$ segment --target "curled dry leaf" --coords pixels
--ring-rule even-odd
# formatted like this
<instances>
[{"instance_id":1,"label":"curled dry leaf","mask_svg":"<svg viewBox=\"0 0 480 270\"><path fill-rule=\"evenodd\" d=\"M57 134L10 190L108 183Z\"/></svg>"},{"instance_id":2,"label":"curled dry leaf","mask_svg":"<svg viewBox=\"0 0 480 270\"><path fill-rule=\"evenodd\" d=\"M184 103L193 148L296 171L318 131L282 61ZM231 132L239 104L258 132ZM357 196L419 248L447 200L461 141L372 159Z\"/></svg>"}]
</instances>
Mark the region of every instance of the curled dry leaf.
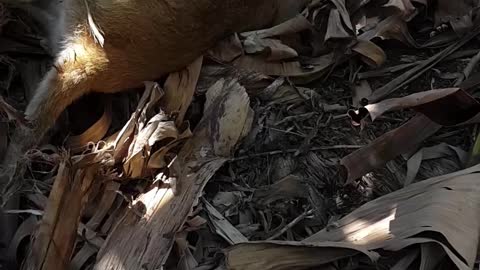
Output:
<instances>
[{"instance_id":1,"label":"curled dry leaf","mask_svg":"<svg viewBox=\"0 0 480 270\"><path fill-rule=\"evenodd\" d=\"M344 242L340 243L330 242L326 241L322 242L319 241L306 243L290 241L256 241L245 243L237 244L225 250L227 269L244 270L259 270L257 269L274 270L303 269L316 269L329 263L335 262L341 259L355 256L361 254L367 256L370 260L375 261L379 258L379 255L360 246Z\"/></svg>"},{"instance_id":2,"label":"curled dry leaf","mask_svg":"<svg viewBox=\"0 0 480 270\"><path fill-rule=\"evenodd\" d=\"M136 178L144 176L151 153L152 149L155 144L161 144L163 140L165 145L180 138L174 122L162 111L161 112L152 117L147 123L145 127L139 131L131 145L129 151L129 153L123 165L124 171L129 177Z\"/></svg>"},{"instance_id":3,"label":"curled dry leaf","mask_svg":"<svg viewBox=\"0 0 480 270\"><path fill-rule=\"evenodd\" d=\"M244 46L245 52L249 54L261 54L265 56L267 61L275 61L288 60L293 58L298 57L298 53L292 48L282 43L280 40L267 38L263 39L256 38L256 35L248 38L243 42Z\"/></svg>"},{"instance_id":4,"label":"curled dry leaf","mask_svg":"<svg viewBox=\"0 0 480 270\"><path fill-rule=\"evenodd\" d=\"M421 149L417 152L408 160L407 165L407 175L404 182L404 186L410 185L414 181L417 174L420 168L422 161L431 159L435 159L444 157L449 156L455 156L458 158L460 165L466 164L468 158L468 154L460 148L449 145L445 143L440 144L435 146L429 147L425 147Z\"/></svg>"},{"instance_id":5,"label":"curled dry leaf","mask_svg":"<svg viewBox=\"0 0 480 270\"><path fill-rule=\"evenodd\" d=\"M382 5L385 7L392 7L396 8L401 16L404 20L408 21L415 15L416 9L412 3L411 0L389 0L386 4Z\"/></svg>"},{"instance_id":6,"label":"curled dry leaf","mask_svg":"<svg viewBox=\"0 0 480 270\"><path fill-rule=\"evenodd\" d=\"M325 229L304 240L307 243L321 243L325 241L332 241L351 244L370 250L378 250L397 251L409 247L426 243L430 243L442 249L450 260L455 264L458 269L473 269L477 255L477 251L480 222L480 188L478 181L479 165L454 173L422 181L381 197L365 204L340 220L336 222L336 226Z\"/></svg>"},{"instance_id":7,"label":"curled dry leaf","mask_svg":"<svg viewBox=\"0 0 480 270\"><path fill-rule=\"evenodd\" d=\"M366 40L358 40L358 42L351 49L359 54L360 54L362 60L368 65L373 68L377 68L384 64L386 60L386 55L384 51L378 46L374 43L370 41Z\"/></svg>"},{"instance_id":8,"label":"curled dry leaf","mask_svg":"<svg viewBox=\"0 0 480 270\"><path fill-rule=\"evenodd\" d=\"M190 138L192 135L191 129L187 124L180 132L175 138L171 138L172 140L165 145L161 147L155 152L151 154L148 160L147 168L154 169L164 168L168 165L166 160L166 156L171 149L177 146L181 143L186 139Z\"/></svg>"},{"instance_id":9,"label":"curled dry leaf","mask_svg":"<svg viewBox=\"0 0 480 270\"><path fill-rule=\"evenodd\" d=\"M445 107L458 105L448 102L451 101L466 99L462 97L469 94L458 88L447 88L445 89L440 89L425 91L409 95L404 97L388 99L377 103L366 105L362 109L355 111L349 111L349 115L355 123L359 124L362 119L369 114L373 122L375 120L380 116L387 112L392 111L415 107L436 101L436 104L440 105L445 109Z\"/></svg>"},{"instance_id":10,"label":"curled dry leaf","mask_svg":"<svg viewBox=\"0 0 480 270\"><path fill-rule=\"evenodd\" d=\"M194 135L189 139L185 143L171 167L172 175L177 181L177 197L170 188L163 186L154 187L134 201L134 208L141 209L142 216L138 216L135 211L127 211L124 216L114 229L98 254L95 269L138 269L147 264L153 269L162 267L168 257L175 239L174 235L182 228L185 221L202 192L204 186L214 174L232 155L240 141L250 130L253 119L253 112L249 106L249 99L244 88L235 81L227 81L221 80L207 91L204 116L194 131Z\"/></svg>"},{"instance_id":11,"label":"curled dry leaf","mask_svg":"<svg viewBox=\"0 0 480 270\"><path fill-rule=\"evenodd\" d=\"M96 143L103 138L107 133L112 121L112 112L111 101L109 98L106 102L104 109L104 112L100 118L96 122L80 135L73 136L68 138L66 142L66 146L71 149L74 153L79 152L85 149L86 144L90 142Z\"/></svg>"},{"instance_id":12,"label":"curled dry leaf","mask_svg":"<svg viewBox=\"0 0 480 270\"><path fill-rule=\"evenodd\" d=\"M342 24L344 24L350 32L353 32L354 29L350 20L350 15L346 7L346 1L344 0L330 0L335 6L338 11L339 14L342 19Z\"/></svg>"},{"instance_id":13,"label":"curled dry leaf","mask_svg":"<svg viewBox=\"0 0 480 270\"><path fill-rule=\"evenodd\" d=\"M371 29L359 35L358 40L371 40L377 37L383 39L394 39L402 42L408 45L412 45L412 39L408 31L408 28L404 20L399 16L392 15L384 19L378 23Z\"/></svg>"},{"instance_id":14,"label":"curled dry leaf","mask_svg":"<svg viewBox=\"0 0 480 270\"><path fill-rule=\"evenodd\" d=\"M179 257L179 261L177 264L177 268L175 269L182 270L190 270L194 269L198 266L198 262L197 261L193 255L189 245L189 242L187 240L188 233L186 232L182 232L176 236L175 243L176 243L175 247L177 251L177 253Z\"/></svg>"},{"instance_id":15,"label":"curled dry leaf","mask_svg":"<svg viewBox=\"0 0 480 270\"><path fill-rule=\"evenodd\" d=\"M389 161L400 155L408 153L417 149L424 140L432 135L441 128L441 125L435 123L424 116L419 114L405 124L396 129L386 133L372 142L367 146L352 153L341 159L341 163L347 171L346 183L350 183L377 168L381 167Z\"/></svg>"},{"instance_id":16,"label":"curled dry leaf","mask_svg":"<svg viewBox=\"0 0 480 270\"><path fill-rule=\"evenodd\" d=\"M301 63L297 61L279 62L268 62L266 58L259 56L246 55L238 58L233 63L233 65L239 68L253 70L253 71L267 75L290 77L296 81L303 82L308 82L318 77L319 74L323 72L335 62L333 53L310 59L305 63Z\"/></svg>"},{"instance_id":17,"label":"curled dry leaf","mask_svg":"<svg viewBox=\"0 0 480 270\"><path fill-rule=\"evenodd\" d=\"M75 256L71 259L70 264L68 269L71 270L78 270L85 269L87 263L89 259L90 259L98 252L97 248L93 246L89 243L85 243L80 250L76 252Z\"/></svg>"},{"instance_id":18,"label":"curled dry leaf","mask_svg":"<svg viewBox=\"0 0 480 270\"><path fill-rule=\"evenodd\" d=\"M161 97L165 94L164 93L157 83L151 82L145 82L145 90L138 104L136 109L131 117L120 131L117 136L113 144L114 150L114 158L117 163L122 160L128 156L128 150L136 134L138 134L138 130L142 129L145 123L145 119L147 115L152 113L154 106L156 106Z\"/></svg>"},{"instance_id":19,"label":"curled dry leaf","mask_svg":"<svg viewBox=\"0 0 480 270\"><path fill-rule=\"evenodd\" d=\"M101 247L104 243L104 239L97 235L97 233L81 223L80 223L78 227L77 234L86 240L83 244L82 247L75 255L72 259L68 268L70 270L78 270L85 269L85 267L88 267L87 263L91 264L91 260Z\"/></svg>"},{"instance_id":20,"label":"curled dry leaf","mask_svg":"<svg viewBox=\"0 0 480 270\"><path fill-rule=\"evenodd\" d=\"M325 36L325 41L338 42L338 40L346 39L348 40L352 39L352 35L350 33L352 32L347 31L344 27L342 23L342 19L339 10L335 9L331 9L330 12L328 20L327 29Z\"/></svg>"},{"instance_id":21,"label":"curled dry leaf","mask_svg":"<svg viewBox=\"0 0 480 270\"><path fill-rule=\"evenodd\" d=\"M17 229L13 238L10 242L7 253L7 260L12 268L17 269L18 265L22 263L17 261L17 257L20 251L21 245L25 240L30 238L34 235L38 222L38 218L32 215L24 221L22 223Z\"/></svg>"},{"instance_id":22,"label":"curled dry leaf","mask_svg":"<svg viewBox=\"0 0 480 270\"><path fill-rule=\"evenodd\" d=\"M463 90L459 90L444 97L421 104L413 108L417 111L422 113L428 117L433 121L444 126L460 126L478 123L480 120L480 103L473 97Z\"/></svg>"},{"instance_id":23,"label":"curled dry leaf","mask_svg":"<svg viewBox=\"0 0 480 270\"><path fill-rule=\"evenodd\" d=\"M377 102L382 99L409 83L420 76L434 66L467 43L469 41L476 37L480 32L480 27L477 27L475 30L462 37L461 39L434 55L428 59L423 61L418 65L406 71L406 72L392 80L388 83L377 89L369 96L368 100L371 102Z\"/></svg>"}]
</instances>

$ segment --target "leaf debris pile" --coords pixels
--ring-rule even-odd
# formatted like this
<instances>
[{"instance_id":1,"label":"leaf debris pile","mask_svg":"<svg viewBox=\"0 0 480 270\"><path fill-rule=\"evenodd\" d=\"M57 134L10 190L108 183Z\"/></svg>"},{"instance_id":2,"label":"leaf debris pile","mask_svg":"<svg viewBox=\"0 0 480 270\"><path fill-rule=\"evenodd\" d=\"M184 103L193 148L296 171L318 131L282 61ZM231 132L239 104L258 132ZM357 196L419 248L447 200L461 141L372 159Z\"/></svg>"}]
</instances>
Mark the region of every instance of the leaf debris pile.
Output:
<instances>
[{"instance_id":1,"label":"leaf debris pile","mask_svg":"<svg viewBox=\"0 0 480 270\"><path fill-rule=\"evenodd\" d=\"M477 266L480 197L477 183L480 157L478 85L479 37L478 5L475 1L419 0L311 0L301 14L270 28L229 36L185 68L157 82L145 82L144 88L113 95L93 94L70 106L39 148L28 152L19 165L27 168L14 184L3 190L3 200L20 198L20 208L6 210L3 214L13 218L12 224L4 224L8 244L2 247L0 269L68 269L446 269L473 269ZM0 66L2 70L0 106L0 157L8 145L8 136L16 125L26 124L21 112L51 61L43 46L44 40L32 19L20 11L0 6Z\"/></svg>"}]
</instances>

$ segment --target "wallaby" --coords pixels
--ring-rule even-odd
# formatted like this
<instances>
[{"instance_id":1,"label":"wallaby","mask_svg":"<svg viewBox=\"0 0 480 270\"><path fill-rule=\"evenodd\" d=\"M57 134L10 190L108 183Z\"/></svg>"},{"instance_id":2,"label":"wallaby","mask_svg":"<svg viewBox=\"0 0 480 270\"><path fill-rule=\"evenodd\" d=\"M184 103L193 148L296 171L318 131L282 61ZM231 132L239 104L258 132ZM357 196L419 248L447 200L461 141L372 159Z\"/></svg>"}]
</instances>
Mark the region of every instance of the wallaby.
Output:
<instances>
[{"instance_id":1,"label":"wallaby","mask_svg":"<svg viewBox=\"0 0 480 270\"><path fill-rule=\"evenodd\" d=\"M263 28L282 21L298 13L307 0L0 0L0 2L23 8L41 23L48 37L50 50L55 55L54 64L39 84L33 98L26 108L25 116L31 125L17 127L3 161L3 167L11 168L25 152L36 145L65 109L73 102L89 92L98 92L111 93L141 86L144 81L158 79L167 74L181 69L193 61L220 40L232 33ZM0 212L0 222L4 228L0 228L0 250L6 247L15 229L15 216L6 216ZM0 175L0 198L10 177ZM16 203L13 199L6 208L15 207Z\"/></svg>"},{"instance_id":2,"label":"wallaby","mask_svg":"<svg viewBox=\"0 0 480 270\"><path fill-rule=\"evenodd\" d=\"M4 159L4 164L12 164L30 148L35 146L53 124L65 108L80 97L92 91L96 92L111 93L141 86L144 81L157 79L166 74L183 68L206 51L221 39L232 33L262 28L281 21L298 12L306 0L120 0L50 0L2 0L7 2L38 3L35 9L57 9L46 14L49 20L56 17L55 21L46 23L49 33L53 50L56 54L53 67L47 73L39 85L33 98L26 108L25 115L31 126L17 128Z\"/></svg>"}]
</instances>

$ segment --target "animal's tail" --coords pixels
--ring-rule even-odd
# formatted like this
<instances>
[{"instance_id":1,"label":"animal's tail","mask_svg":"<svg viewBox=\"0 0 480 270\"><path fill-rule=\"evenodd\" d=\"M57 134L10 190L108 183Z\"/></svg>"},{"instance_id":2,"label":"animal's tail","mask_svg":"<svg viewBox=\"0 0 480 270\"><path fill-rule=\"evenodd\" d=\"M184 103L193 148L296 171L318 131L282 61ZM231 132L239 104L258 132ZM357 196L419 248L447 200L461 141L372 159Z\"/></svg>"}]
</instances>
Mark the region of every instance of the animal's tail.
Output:
<instances>
[{"instance_id":1,"label":"animal's tail","mask_svg":"<svg viewBox=\"0 0 480 270\"><path fill-rule=\"evenodd\" d=\"M53 125L61 113L73 102L90 91L93 82L108 62L97 45L90 36L84 38L78 37L66 45L65 49L60 53L56 61L56 65L49 71L40 83L33 98L26 108L26 119L30 121L31 127L18 127L11 138L11 142L3 161L3 165L8 167L15 166L17 162L25 153L29 149L36 146L45 134ZM0 192L4 183L0 179Z\"/></svg>"}]
</instances>

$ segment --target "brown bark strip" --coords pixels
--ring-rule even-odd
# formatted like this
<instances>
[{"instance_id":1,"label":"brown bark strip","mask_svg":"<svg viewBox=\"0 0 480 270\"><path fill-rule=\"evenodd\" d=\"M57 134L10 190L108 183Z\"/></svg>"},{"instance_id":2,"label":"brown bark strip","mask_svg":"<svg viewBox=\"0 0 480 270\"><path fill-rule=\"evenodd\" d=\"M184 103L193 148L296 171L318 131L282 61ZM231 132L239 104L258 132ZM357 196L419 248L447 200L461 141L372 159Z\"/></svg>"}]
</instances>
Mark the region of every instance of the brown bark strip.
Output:
<instances>
[{"instance_id":1,"label":"brown bark strip","mask_svg":"<svg viewBox=\"0 0 480 270\"><path fill-rule=\"evenodd\" d=\"M76 241L78 223L92 185L97 166L92 166L85 170L80 169L75 172L72 170L71 165L64 161L60 166L56 179L50 194L46 210L33 241L32 248L22 268L25 270L58 270L67 269Z\"/></svg>"}]
</instances>

